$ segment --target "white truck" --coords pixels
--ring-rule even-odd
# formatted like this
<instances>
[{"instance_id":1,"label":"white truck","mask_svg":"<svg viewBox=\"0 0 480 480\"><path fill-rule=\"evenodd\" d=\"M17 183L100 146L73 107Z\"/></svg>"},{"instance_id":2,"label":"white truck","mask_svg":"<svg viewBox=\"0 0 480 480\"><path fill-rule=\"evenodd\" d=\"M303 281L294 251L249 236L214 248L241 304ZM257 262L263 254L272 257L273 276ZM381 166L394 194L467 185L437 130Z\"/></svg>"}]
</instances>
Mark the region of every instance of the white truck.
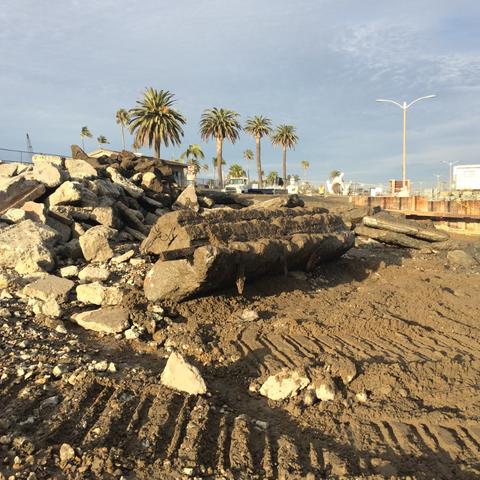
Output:
<instances>
[{"instance_id":1,"label":"white truck","mask_svg":"<svg viewBox=\"0 0 480 480\"><path fill-rule=\"evenodd\" d=\"M236 193L247 193L249 189L249 181L247 177L239 177L237 178L229 178L228 183L224 186L223 191L227 192Z\"/></svg>"}]
</instances>

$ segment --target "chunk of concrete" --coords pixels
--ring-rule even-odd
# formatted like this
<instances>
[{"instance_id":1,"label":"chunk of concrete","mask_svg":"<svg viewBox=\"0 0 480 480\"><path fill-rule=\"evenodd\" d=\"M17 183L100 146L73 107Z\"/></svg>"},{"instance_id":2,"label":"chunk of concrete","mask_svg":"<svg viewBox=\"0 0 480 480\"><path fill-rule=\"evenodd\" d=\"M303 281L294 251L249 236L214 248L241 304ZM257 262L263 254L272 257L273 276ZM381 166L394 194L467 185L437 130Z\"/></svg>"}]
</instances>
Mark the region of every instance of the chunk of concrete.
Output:
<instances>
[{"instance_id":1,"label":"chunk of concrete","mask_svg":"<svg viewBox=\"0 0 480 480\"><path fill-rule=\"evenodd\" d=\"M63 303L66 299L69 292L74 287L74 282L68 279L59 277L52 275L48 275L25 286L22 293L28 297L46 301L50 299L54 299L59 303Z\"/></svg>"},{"instance_id":2,"label":"chunk of concrete","mask_svg":"<svg viewBox=\"0 0 480 480\"><path fill-rule=\"evenodd\" d=\"M81 184L77 182L66 181L49 196L49 206L62 205L73 205L79 202L82 198L82 191Z\"/></svg>"},{"instance_id":3,"label":"chunk of concrete","mask_svg":"<svg viewBox=\"0 0 480 480\"><path fill-rule=\"evenodd\" d=\"M113 257L113 251L110 245L110 241L115 235L117 231L108 227L101 225L89 229L84 235L82 235L79 240L81 249L85 259L88 261L97 262L103 262L108 260Z\"/></svg>"},{"instance_id":4,"label":"chunk of concrete","mask_svg":"<svg viewBox=\"0 0 480 480\"><path fill-rule=\"evenodd\" d=\"M35 165L31 173L32 178L50 188L58 187L66 178L64 170L60 167L52 163L44 162Z\"/></svg>"},{"instance_id":5,"label":"chunk of concrete","mask_svg":"<svg viewBox=\"0 0 480 480\"><path fill-rule=\"evenodd\" d=\"M453 266L459 266L465 268L470 268L479 265L475 258L465 251L463 250L452 250L447 253L447 259L449 264Z\"/></svg>"},{"instance_id":6,"label":"chunk of concrete","mask_svg":"<svg viewBox=\"0 0 480 480\"><path fill-rule=\"evenodd\" d=\"M93 178L97 176L97 172L94 167L84 160L78 159L65 159L65 166L71 179L80 179Z\"/></svg>"},{"instance_id":7,"label":"chunk of concrete","mask_svg":"<svg viewBox=\"0 0 480 480\"><path fill-rule=\"evenodd\" d=\"M113 182L121 186L128 194L134 198L140 198L143 194L143 189L139 187L132 182L121 175L115 168L111 167L107 167L106 171L110 176Z\"/></svg>"},{"instance_id":8,"label":"chunk of concrete","mask_svg":"<svg viewBox=\"0 0 480 480\"><path fill-rule=\"evenodd\" d=\"M96 282L92 283L78 285L76 289L77 299L84 304L105 305L117 305L121 303L123 298L123 291L119 288L114 286L108 287Z\"/></svg>"},{"instance_id":9,"label":"chunk of concrete","mask_svg":"<svg viewBox=\"0 0 480 480\"><path fill-rule=\"evenodd\" d=\"M173 210L188 209L198 212L200 207L195 188L193 184L186 187L180 195L175 202L172 207Z\"/></svg>"},{"instance_id":10,"label":"chunk of concrete","mask_svg":"<svg viewBox=\"0 0 480 480\"><path fill-rule=\"evenodd\" d=\"M8 178L0 177L0 214L10 208L20 208L26 201L34 200L42 195L45 191L45 186L42 184L32 180L27 180L22 176L16 176L18 177Z\"/></svg>"},{"instance_id":11,"label":"chunk of concrete","mask_svg":"<svg viewBox=\"0 0 480 480\"><path fill-rule=\"evenodd\" d=\"M95 310L74 314L71 318L79 325L86 329L98 332L111 333L119 333L127 329L129 325L129 314L127 309L116 307L105 307Z\"/></svg>"},{"instance_id":12,"label":"chunk of concrete","mask_svg":"<svg viewBox=\"0 0 480 480\"><path fill-rule=\"evenodd\" d=\"M64 162L64 158L60 156L54 155L33 154L32 159L32 164L37 165L45 163L49 163L57 166L58 167L63 167Z\"/></svg>"},{"instance_id":13,"label":"chunk of concrete","mask_svg":"<svg viewBox=\"0 0 480 480\"><path fill-rule=\"evenodd\" d=\"M59 237L58 233L46 225L38 224L30 220L26 220L6 228L0 231L0 266L14 268L18 273L25 274L36 272L44 270L49 271L53 269L55 265L55 258L53 252L53 248L58 241Z\"/></svg>"},{"instance_id":14,"label":"chunk of concrete","mask_svg":"<svg viewBox=\"0 0 480 480\"><path fill-rule=\"evenodd\" d=\"M271 376L264 382L259 391L260 394L272 400L277 401L293 397L301 390L305 388L310 384L310 380L305 376L301 375L299 372L285 369L277 374Z\"/></svg>"},{"instance_id":15,"label":"chunk of concrete","mask_svg":"<svg viewBox=\"0 0 480 480\"><path fill-rule=\"evenodd\" d=\"M166 365L161 377L161 383L166 386L172 389L194 395L205 394L207 390L206 384L199 371L196 367L190 364L178 353L172 352L169 357Z\"/></svg>"},{"instance_id":16,"label":"chunk of concrete","mask_svg":"<svg viewBox=\"0 0 480 480\"><path fill-rule=\"evenodd\" d=\"M83 269L79 272L78 277L81 281L86 282L100 282L108 280L110 273L107 269L102 268L89 265Z\"/></svg>"},{"instance_id":17,"label":"chunk of concrete","mask_svg":"<svg viewBox=\"0 0 480 480\"><path fill-rule=\"evenodd\" d=\"M23 209L15 208L10 208L3 216L4 218L9 220L12 222L17 223L22 221L25 220L26 214L24 210Z\"/></svg>"}]
</instances>

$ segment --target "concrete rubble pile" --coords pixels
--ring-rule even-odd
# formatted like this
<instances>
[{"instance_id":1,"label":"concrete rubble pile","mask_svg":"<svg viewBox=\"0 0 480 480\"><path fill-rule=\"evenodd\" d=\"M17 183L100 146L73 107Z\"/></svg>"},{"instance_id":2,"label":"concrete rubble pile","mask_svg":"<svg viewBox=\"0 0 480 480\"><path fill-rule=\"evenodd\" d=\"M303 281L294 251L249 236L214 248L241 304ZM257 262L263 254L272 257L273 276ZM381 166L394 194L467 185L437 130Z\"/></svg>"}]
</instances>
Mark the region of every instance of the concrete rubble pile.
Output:
<instances>
[{"instance_id":1,"label":"concrete rubble pile","mask_svg":"<svg viewBox=\"0 0 480 480\"><path fill-rule=\"evenodd\" d=\"M147 238L142 242L141 251L161 257L145 278L144 287L146 297L151 301L175 300L180 301L193 296L236 284L238 290L241 294L246 280L268 274L286 272L290 270L312 270L322 261L340 256L354 245L354 233L348 229L339 216L331 215L323 208L299 208L277 207L278 201L271 205L267 202L267 207L250 207L239 210L232 209L210 210L200 214L191 210L181 210L161 217L152 228Z\"/></svg>"}]
</instances>

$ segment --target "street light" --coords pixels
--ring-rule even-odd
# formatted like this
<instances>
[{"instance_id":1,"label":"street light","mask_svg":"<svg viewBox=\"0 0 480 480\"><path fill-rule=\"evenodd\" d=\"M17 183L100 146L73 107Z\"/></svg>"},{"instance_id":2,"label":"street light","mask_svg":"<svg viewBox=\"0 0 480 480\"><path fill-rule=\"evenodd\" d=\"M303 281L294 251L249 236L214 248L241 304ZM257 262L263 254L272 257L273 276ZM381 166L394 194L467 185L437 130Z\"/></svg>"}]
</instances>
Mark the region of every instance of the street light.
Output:
<instances>
[{"instance_id":1,"label":"street light","mask_svg":"<svg viewBox=\"0 0 480 480\"><path fill-rule=\"evenodd\" d=\"M401 104L395 101L387 99L377 99L376 102L382 102L391 103L397 106L403 110L403 144L402 167L402 190L405 189L406 183L406 115L407 109L420 100L432 98L436 97L436 95L428 95L416 99L408 104L405 101Z\"/></svg>"},{"instance_id":2,"label":"street light","mask_svg":"<svg viewBox=\"0 0 480 480\"><path fill-rule=\"evenodd\" d=\"M458 162L460 161L451 162L453 161L446 162L448 161L442 161L442 163L449 165L449 192L450 196L452 192L453 169L453 165L460 163Z\"/></svg>"}]
</instances>

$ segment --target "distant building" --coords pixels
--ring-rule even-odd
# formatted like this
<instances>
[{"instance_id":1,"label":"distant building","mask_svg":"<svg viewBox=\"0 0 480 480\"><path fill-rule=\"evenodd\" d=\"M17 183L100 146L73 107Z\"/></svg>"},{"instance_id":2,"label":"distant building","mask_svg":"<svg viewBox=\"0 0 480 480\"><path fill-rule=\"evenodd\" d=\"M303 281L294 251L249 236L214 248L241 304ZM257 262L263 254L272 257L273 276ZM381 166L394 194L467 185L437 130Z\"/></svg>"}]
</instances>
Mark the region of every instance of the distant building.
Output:
<instances>
[{"instance_id":1,"label":"distant building","mask_svg":"<svg viewBox=\"0 0 480 480\"><path fill-rule=\"evenodd\" d=\"M164 164L169 166L172 170L172 173L176 183L179 185L186 185L186 173L187 165L183 163L175 161L161 159ZM109 156L112 154L118 154L122 152L103 148L100 148L88 153L88 157L98 158L102 156ZM153 157L136 152L132 152L138 157L144 157L150 159L155 159Z\"/></svg>"},{"instance_id":2,"label":"distant building","mask_svg":"<svg viewBox=\"0 0 480 480\"><path fill-rule=\"evenodd\" d=\"M453 167L453 181L456 190L480 190L480 164L473 164L471 165L457 165Z\"/></svg>"}]
</instances>

